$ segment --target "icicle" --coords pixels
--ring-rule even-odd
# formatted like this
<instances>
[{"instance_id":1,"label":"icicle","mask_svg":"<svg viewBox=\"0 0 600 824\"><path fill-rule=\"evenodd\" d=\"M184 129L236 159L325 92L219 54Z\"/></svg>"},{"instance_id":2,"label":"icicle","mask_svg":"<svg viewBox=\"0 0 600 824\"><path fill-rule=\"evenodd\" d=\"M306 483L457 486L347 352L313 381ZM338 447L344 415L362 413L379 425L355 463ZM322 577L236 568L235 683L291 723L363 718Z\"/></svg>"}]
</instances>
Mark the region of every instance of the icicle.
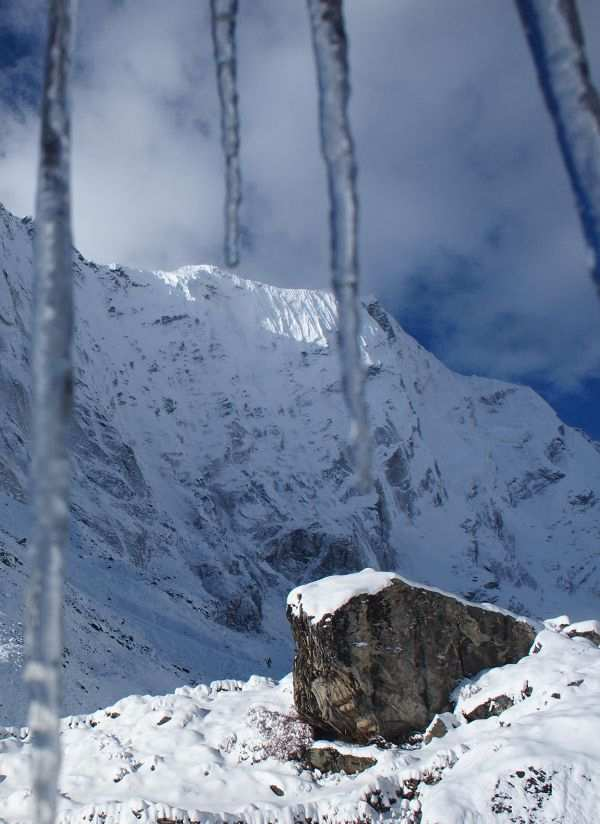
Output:
<instances>
[{"instance_id":1,"label":"icicle","mask_svg":"<svg viewBox=\"0 0 600 824\"><path fill-rule=\"evenodd\" d=\"M241 200L241 180L239 158L239 127L238 100L236 78L236 48L235 37L238 6L237 0L211 0L211 24L218 90L221 109L221 121L222 143L226 167L225 228L225 260L227 265L233 267L239 263L239 211Z\"/></svg>"},{"instance_id":2,"label":"icicle","mask_svg":"<svg viewBox=\"0 0 600 824\"><path fill-rule=\"evenodd\" d=\"M55 819L60 753L59 734L60 678L63 649L62 616L63 586L63 556L68 537L68 501L69 472L66 439L71 407L72 381L70 352L72 329L72 247L70 213L70 116L68 99L74 13L74 0L49 0L48 38L41 118L41 142L36 211L35 266L36 271L33 364L33 417L34 439L32 477L34 520L32 539L32 570L29 594L26 638L28 657L25 676L30 688L29 720L32 745L33 820L38 824L51 824Z\"/></svg>"},{"instance_id":3,"label":"icicle","mask_svg":"<svg viewBox=\"0 0 600 824\"><path fill-rule=\"evenodd\" d=\"M365 374L360 351L359 274L357 243L358 202L356 187L356 165L347 109L350 92L347 45L341 0L307 0L316 63L319 97L321 147L327 170L330 207L331 264L333 289L337 300L339 317L339 343L343 386L350 417L350 438L360 491L369 491L371 480L370 465L371 449L367 407L364 388Z\"/></svg>"},{"instance_id":4,"label":"icicle","mask_svg":"<svg viewBox=\"0 0 600 824\"><path fill-rule=\"evenodd\" d=\"M573 190L585 238L592 254L592 276L600 290L600 98L592 83L588 63L586 59L584 38L575 0L516 0L517 5L536 67L538 80L555 127L560 148Z\"/></svg>"}]
</instances>

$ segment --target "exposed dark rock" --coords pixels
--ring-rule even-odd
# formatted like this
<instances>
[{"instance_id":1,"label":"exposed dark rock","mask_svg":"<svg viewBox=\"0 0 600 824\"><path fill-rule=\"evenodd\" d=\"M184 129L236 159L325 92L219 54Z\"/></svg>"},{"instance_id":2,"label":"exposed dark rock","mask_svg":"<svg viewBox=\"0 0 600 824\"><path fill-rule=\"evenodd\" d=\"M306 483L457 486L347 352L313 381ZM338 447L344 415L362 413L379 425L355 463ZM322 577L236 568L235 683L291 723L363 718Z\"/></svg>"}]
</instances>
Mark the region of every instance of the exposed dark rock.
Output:
<instances>
[{"instance_id":1,"label":"exposed dark rock","mask_svg":"<svg viewBox=\"0 0 600 824\"><path fill-rule=\"evenodd\" d=\"M290 531L282 532L267 543L264 558L275 571L284 575L291 581L304 581L328 575L342 573L364 563L364 554L361 548L361 536L349 535L332 535L322 531L315 531L303 528L297 528Z\"/></svg>"},{"instance_id":2,"label":"exposed dark rock","mask_svg":"<svg viewBox=\"0 0 600 824\"><path fill-rule=\"evenodd\" d=\"M159 318L153 322L153 325L162 325L164 326L182 320L186 319L190 316L187 314L179 314L177 315L164 315Z\"/></svg>"},{"instance_id":3,"label":"exposed dark rock","mask_svg":"<svg viewBox=\"0 0 600 824\"><path fill-rule=\"evenodd\" d=\"M269 542L265 559L275 570L282 573L291 579L295 576L296 580L301 579L304 570L309 562L317 558L322 550L325 536L318 532L311 532L307 529L297 528L278 536Z\"/></svg>"},{"instance_id":4,"label":"exposed dark rock","mask_svg":"<svg viewBox=\"0 0 600 824\"><path fill-rule=\"evenodd\" d=\"M409 519L413 519L415 515L415 505L416 493L412 487L411 483L410 462L411 454L400 445L385 462L385 474L388 484L392 487L395 499L399 509L407 515Z\"/></svg>"},{"instance_id":5,"label":"exposed dark rock","mask_svg":"<svg viewBox=\"0 0 600 824\"><path fill-rule=\"evenodd\" d=\"M569 503L575 508L581 511L589 509L597 504L598 499L594 491L590 489L588 491L578 494L569 494Z\"/></svg>"},{"instance_id":6,"label":"exposed dark rock","mask_svg":"<svg viewBox=\"0 0 600 824\"><path fill-rule=\"evenodd\" d=\"M495 716L499 715L511 707L514 703L513 699L505 695L500 695L493 698L488 699L483 703L475 708L469 713L463 713L465 719L469 722L486 719Z\"/></svg>"},{"instance_id":7,"label":"exposed dark rock","mask_svg":"<svg viewBox=\"0 0 600 824\"><path fill-rule=\"evenodd\" d=\"M515 393L515 388L510 387L495 392L486 396L482 395L479 399L482 404L487 407L490 412L497 412L499 408L503 406L506 398Z\"/></svg>"},{"instance_id":8,"label":"exposed dark rock","mask_svg":"<svg viewBox=\"0 0 600 824\"><path fill-rule=\"evenodd\" d=\"M373 766L377 763L376 759L370 757L358 756L348 753L342 753L333 747L315 747L308 750L306 757L306 763L311 768L320 770L323 773L333 772L334 773L344 772L349 775L359 773Z\"/></svg>"},{"instance_id":9,"label":"exposed dark rock","mask_svg":"<svg viewBox=\"0 0 600 824\"><path fill-rule=\"evenodd\" d=\"M572 638L576 637L580 637L585 638L589 640L598 646L600 646L600 631L595 628L591 628L588 630L576 630L578 629L567 630L567 635Z\"/></svg>"},{"instance_id":10,"label":"exposed dark rock","mask_svg":"<svg viewBox=\"0 0 600 824\"><path fill-rule=\"evenodd\" d=\"M386 334L388 341L393 342L396 337L393 327L385 311L377 301L373 301L366 307L369 314L378 324Z\"/></svg>"},{"instance_id":11,"label":"exposed dark rock","mask_svg":"<svg viewBox=\"0 0 600 824\"><path fill-rule=\"evenodd\" d=\"M565 439L557 435L548 445L545 450L546 457L553 463L559 463L563 457L566 449Z\"/></svg>"},{"instance_id":12,"label":"exposed dark rock","mask_svg":"<svg viewBox=\"0 0 600 824\"><path fill-rule=\"evenodd\" d=\"M565 473L545 467L532 471L527 471L522 478L516 478L512 480L507 484L507 488L510 502L513 507L517 506L519 502L537 495L549 486L561 480L565 477Z\"/></svg>"},{"instance_id":13,"label":"exposed dark rock","mask_svg":"<svg viewBox=\"0 0 600 824\"><path fill-rule=\"evenodd\" d=\"M440 592L416 586L398 578L374 594L357 594L332 613L315 622L303 611L301 599L297 608L291 601L287 612L295 636L294 695L298 714L321 732L361 743L381 737L391 741L404 741L413 731L425 728L434 715L450 709L450 694L460 679L473 676L483 669L515 662L528 653L535 636L533 625L506 613L467 603Z\"/></svg>"}]
</instances>

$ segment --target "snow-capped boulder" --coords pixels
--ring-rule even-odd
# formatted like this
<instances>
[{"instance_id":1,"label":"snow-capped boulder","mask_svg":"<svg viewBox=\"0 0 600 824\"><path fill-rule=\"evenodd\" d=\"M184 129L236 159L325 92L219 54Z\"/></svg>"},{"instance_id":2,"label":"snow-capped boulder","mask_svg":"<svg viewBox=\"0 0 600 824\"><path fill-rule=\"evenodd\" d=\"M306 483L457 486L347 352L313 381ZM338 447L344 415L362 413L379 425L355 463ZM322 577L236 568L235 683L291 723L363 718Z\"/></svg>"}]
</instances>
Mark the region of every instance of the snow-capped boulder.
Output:
<instances>
[{"instance_id":1,"label":"snow-capped boulder","mask_svg":"<svg viewBox=\"0 0 600 824\"><path fill-rule=\"evenodd\" d=\"M413 731L425 728L434 715L449 709L451 693L462 679L473 676L481 670L515 662L528 653L537 631L530 622L490 605L475 605L434 588L414 584L394 574L366 569L359 573L331 577L294 589L288 597L288 614L296 644L294 668L294 699L299 714L316 728L360 743L382 737L391 741L402 741Z\"/></svg>"}]
</instances>

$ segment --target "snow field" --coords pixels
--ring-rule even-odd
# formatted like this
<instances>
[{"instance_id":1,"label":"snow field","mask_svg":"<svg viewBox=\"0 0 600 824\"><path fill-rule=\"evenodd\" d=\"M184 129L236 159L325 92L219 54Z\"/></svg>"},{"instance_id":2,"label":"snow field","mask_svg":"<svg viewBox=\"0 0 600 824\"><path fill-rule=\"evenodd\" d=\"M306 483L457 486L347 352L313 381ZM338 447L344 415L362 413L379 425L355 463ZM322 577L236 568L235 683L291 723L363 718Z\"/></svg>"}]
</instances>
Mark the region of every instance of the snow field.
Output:
<instances>
[{"instance_id":1,"label":"snow field","mask_svg":"<svg viewBox=\"0 0 600 824\"><path fill-rule=\"evenodd\" d=\"M564 630L545 629L539 634L529 656L514 664L484 672L456 688L454 713L445 719L450 729L444 738L386 749L327 742L317 743L377 759L376 765L355 776L314 772L285 757L307 740L305 727L294 719L291 675L278 682L256 676L245 682L232 680L178 689L164 696L132 696L94 714L66 717L60 726L65 758L60 783L59 824L117 824L166 821L197 822L290 822L307 819L332 823L362 819L447 824L518 822L577 824L594 821L600 802L600 739L598 735L600 680L600 650L584 638L569 638ZM28 767L30 744L26 728L0 729L0 821L4 824L26 824L30 797ZM468 723L465 716L500 697L507 708L498 715Z\"/></svg>"}]
</instances>

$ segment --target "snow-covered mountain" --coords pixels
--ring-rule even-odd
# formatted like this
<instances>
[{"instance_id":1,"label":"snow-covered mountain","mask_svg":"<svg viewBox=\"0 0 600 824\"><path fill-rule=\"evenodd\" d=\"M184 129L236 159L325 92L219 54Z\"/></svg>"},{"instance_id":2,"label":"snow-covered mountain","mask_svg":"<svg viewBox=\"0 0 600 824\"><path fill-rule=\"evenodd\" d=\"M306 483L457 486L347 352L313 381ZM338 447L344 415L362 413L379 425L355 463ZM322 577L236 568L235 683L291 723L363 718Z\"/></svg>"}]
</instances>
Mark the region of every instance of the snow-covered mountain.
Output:
<instances>
[{"instance_id":1,"label":"snow-covered mountain","mask_svg":"<svg viewBox=\"0 0 600 824\"><path fill-rule=\"evenodd\" d=\"M394 569L412 579L540 617L568 611L574 619L599 613L600 573L598 566L600 463L597 444L562 424L550 407L529 388L452 373L407 335L375 300L364 302L364 346L375 455L376 486L370 495L356 495L345 449L347 424L338 371L335 304L329 292L281 289L249 281L208 266L186 267L175 272L143 272L118 266L100 266L76 258L76 420L73 429L72 549L67 571L65 676L66 712L89 711L132 692L167 692L183 681L288 672L291 661L291 636L284 618L285 595L292 586L325 575L368 567ZM0 721L15 723L24 719L19 670L22 655L22 595L28 561L27 469L30 451L30 400L29 379L33 225L0 211L0 571Z\"/></svg>"}]
</instances>

